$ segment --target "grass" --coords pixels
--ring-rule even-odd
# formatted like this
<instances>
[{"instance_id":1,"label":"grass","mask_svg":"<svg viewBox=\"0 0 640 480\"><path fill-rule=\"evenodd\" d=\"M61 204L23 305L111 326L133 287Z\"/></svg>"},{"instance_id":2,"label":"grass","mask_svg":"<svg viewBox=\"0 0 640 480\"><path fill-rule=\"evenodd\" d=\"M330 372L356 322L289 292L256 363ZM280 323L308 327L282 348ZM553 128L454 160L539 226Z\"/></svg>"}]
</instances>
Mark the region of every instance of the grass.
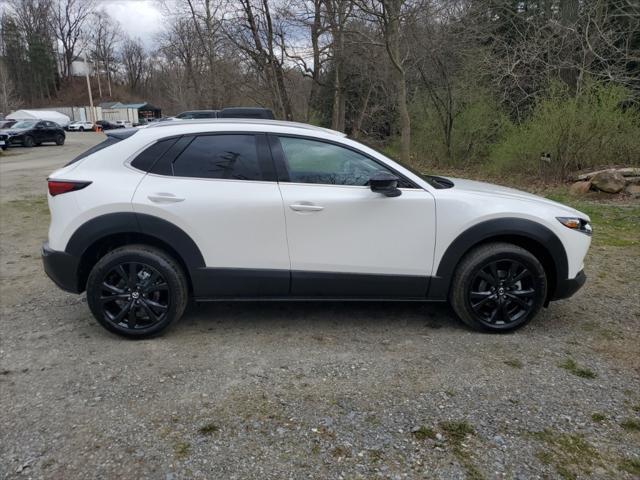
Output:
<instances>
[{"instance_id":1,"label":"grass","mask_svg":"<svg viewBox=\"0 0 640 480\"><path fill-rule=\"evenodd\" d=\"M515 369L522 369L523 367L523 363L521 360L515 359L511 359L509 360L505 360L503 363L506 365L511 367Z\"/></svg>"},{"instance_id":2,"label":"grass","mask_svg":"<svg viewBox=\"0 0 640 480\"><path fill-rule=\"evenodd\" d=\"M631 459L627 458L620 461L618 466L619 470L629 473L635 476L640 476L640 459Z\"/></svg>"},{"instance_id":3,"label":"grass","mask_svg":"<svg viewBox=\"0 0 640 480\"><path fill-rule=\"evenodd\" d=\"M593 229L593 241L594 245L619 247L640 246L640 205L621 205L577 198L569 196L565 191L561 192L555 191L547 196L547 198L566 204L590 216Z\"/></svg>"},{"instance_id":4,"label":"grass","mask_svg":"<svg viewBox=\"0 0 640 480\"><path fill-rule=\"evenodd\" d=\"M483 474L475 465L469 453L463 447L462 443L467 436L475 434L475 429L466 421L444 421L438 425L453 448L453 453L465 471L467 480L484 480Z\"/></svg>"},{"instance_id":5,"label":"grass","mask_svg":"<svg viewBox=\"0 0 640 480\"><path fill-rule=\"evenodd\" d=\"M635 419L626 419L620 423L621 426L624 430L629 431L633 431L637 432L640 431L640 421Z\"/></svg>"},{"instance_id":6,"label":"grass","mask_svg":"<svg viewBox=\"0 0 640 480\"><path fill-rule=\"evenodd\" d=\"M592 379L597 377L597 374L588 368L579 366L573 359L567 358L566 360L558 365L561 368L565 369L574 375L583 378Z\"/></svg>"},{"instance_id":7,"label":"grass","mask_svg":"<svg viewBox=\"0 0 640 480\"><path fill-rule=\"evenodd\" d=\"M591 414L591 419L595 422L602 422L606 420L606 416L603 414L598 412Z\"/></svg>"},{"instance_id":8,"label":"grass","mask_svg":"<svg viewBox=\"0 0 640 480\"><path fill-rule=\"evenodd\" d=\"M553 466L560 477L564 479L575 479L580 473L590 475L592 467L603 464L599 451L588 442L580 435L557 432L550 429L546 429L532 434L534 438L544 443L547 448L536 453L536 457L543 463Z\"/></svg>"},{"instance_id":9,"label":"grass","mask_svg":"<svg viewBox=\"0 0 640 480\"><path fill-rule=\"evenodd\" d=\"M209 423L199 428L198 431L201 435L206 435L208 436L213 434L219 431L220 429L218 425L211 423Z\"/></svg>"},{"instance_id":10,"label":"grass","mask_svg":"<svg viewBox=\"0 0 640 480\"><path fill-rule=\"evenodd\" d=\"M182 441L184 442L179 442L175 444L174 449L174 454L177 459L183 459L189 456L191 449L191 445L187 442Z\"/></svg>"},{"instance_id":11,"label":"grass","mask_svg":"<svg viewBox=\"0 0 640 480\"><path fill-rule=\"evenodd\" d=\"M436 438L436 432L432 429L428 427L422 425L419 429L413 432L414 437L418 440L422 441L428 439L432 439L432 440Z\"/></svg>"}]
</instances>

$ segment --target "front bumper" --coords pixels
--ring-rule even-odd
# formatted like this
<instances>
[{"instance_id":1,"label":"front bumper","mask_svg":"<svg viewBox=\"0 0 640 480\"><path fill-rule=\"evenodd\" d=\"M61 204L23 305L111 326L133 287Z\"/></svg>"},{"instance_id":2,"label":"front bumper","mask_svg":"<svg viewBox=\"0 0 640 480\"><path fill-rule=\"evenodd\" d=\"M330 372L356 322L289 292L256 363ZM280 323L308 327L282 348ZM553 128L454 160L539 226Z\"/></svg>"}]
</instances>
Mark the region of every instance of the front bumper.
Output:
<instances>
[{"instance_id":1,"label":"front bumper","mask_svg":"<svg viewBox=\"0 0 640 480\"><path fill-rule=\"evenodd\" d=\"M56 285L63 290L73 293L81 293L82 291L79 285L78 276L79 258L64 252L57 251L50 248L47 241L42 245L42 258L45 272Z\"/></svg>"},{"instance_id":2,"label":"front bumper","mask_svg":"<svg viewBox=\"0 0 640 480\"><path fill-rule=\"evenodd\" d=\"M556 287L555 293L551 299L552 300L557 300L564 299L568 298L572 296L583 286L586 281L586 276L583 270L581 270L574 279L567 279L559 281Z\"/></svg>"}]
</instances>

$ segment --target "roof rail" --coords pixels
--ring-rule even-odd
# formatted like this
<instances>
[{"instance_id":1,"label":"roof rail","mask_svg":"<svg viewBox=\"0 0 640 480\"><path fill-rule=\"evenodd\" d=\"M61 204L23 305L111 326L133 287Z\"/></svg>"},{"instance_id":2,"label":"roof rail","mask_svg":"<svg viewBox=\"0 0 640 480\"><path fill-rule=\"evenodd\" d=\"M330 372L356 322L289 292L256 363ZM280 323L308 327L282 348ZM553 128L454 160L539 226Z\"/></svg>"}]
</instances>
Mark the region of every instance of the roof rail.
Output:
<instances>
[{"instance_id":1,"label":"roof rail","mask_svg":"<svg viewBox=\"0 0 640 480\"><path fill-rule=\"evenodd\" d=\"M346 137L345 133L326 128L298 122L262 119L238 118L209 118L205 119L191 119L185 120L177 119L158 122L154 122L145 128L161 128L181 125L224 124L242 124L278 126L304 129L321 132L338 136Z\"/></svg>"}]
</instances>

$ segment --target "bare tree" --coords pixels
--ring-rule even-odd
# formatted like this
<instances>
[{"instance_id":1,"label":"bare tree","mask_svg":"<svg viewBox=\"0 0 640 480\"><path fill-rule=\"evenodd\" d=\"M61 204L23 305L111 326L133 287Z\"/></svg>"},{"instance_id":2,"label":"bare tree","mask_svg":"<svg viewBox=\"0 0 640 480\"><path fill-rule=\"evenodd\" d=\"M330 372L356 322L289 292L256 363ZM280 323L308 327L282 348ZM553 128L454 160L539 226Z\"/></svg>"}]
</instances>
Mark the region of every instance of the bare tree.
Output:
<instances>
[{"instance_id":1,"label":"bare tree","mask_svg":"<svg viewBox=\"0 0 640 480\"><path fill-rule=\"evenodd\" d=\"M96 72L98 79L99 88L101 89L100 78L103 71L107 80L108 96L112 98L112 70L117 61L116 52L117 45L122 33L119 26L103 9L94 13L92 20L93 25L90 40L91 45L90 49L92 58L96 66ZM100 90L100 97L102 93Z\"/></svg>"},{"instance_id":2,"label":"bare tree","mask_svg":"<svg viewBox=\"0 0 640 480\"><path fill-rule=\"evenodd\" d=\"M142 85L146 73L147 61L147 55L140 39L135 39L127 38L123 43L120 55L127 85L131 91L136 92Z\"/></svg>"},{"instance_id":3,"label":"bare tree","mask_svg":"<svg viewBox=\"0 0 640 480\"><path fill-rule=\"evenodd\" d=\"M85 25L93 11L93 0L55 0L52 10L52 21L56 37L60 43L62 48L63 68L63 75L68 78L71 76L71 67L74 60L80 49L79 43L83 35Z\"/></svg>"}]
</instances>

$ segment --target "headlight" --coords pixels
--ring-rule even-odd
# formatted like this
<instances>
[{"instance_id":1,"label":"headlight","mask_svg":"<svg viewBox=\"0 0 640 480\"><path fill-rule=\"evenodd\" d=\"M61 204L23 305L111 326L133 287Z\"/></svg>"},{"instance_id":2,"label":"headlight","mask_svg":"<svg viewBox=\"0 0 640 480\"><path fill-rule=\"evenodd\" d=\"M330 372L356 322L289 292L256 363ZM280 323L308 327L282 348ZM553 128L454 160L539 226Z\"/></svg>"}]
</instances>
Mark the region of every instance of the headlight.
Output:
<instances>
[{"instance_id":1,"label":"headlight","mask_svg":"<svg viewBox=\"0 0 640 480\"><path fill-rule=\"evenodd\" d=\"M592 234L592 228L590 224L587 220L581 218L573 217L556 217L558 221L568 228L590 235Z\"/></svg>"}]
</instances>

